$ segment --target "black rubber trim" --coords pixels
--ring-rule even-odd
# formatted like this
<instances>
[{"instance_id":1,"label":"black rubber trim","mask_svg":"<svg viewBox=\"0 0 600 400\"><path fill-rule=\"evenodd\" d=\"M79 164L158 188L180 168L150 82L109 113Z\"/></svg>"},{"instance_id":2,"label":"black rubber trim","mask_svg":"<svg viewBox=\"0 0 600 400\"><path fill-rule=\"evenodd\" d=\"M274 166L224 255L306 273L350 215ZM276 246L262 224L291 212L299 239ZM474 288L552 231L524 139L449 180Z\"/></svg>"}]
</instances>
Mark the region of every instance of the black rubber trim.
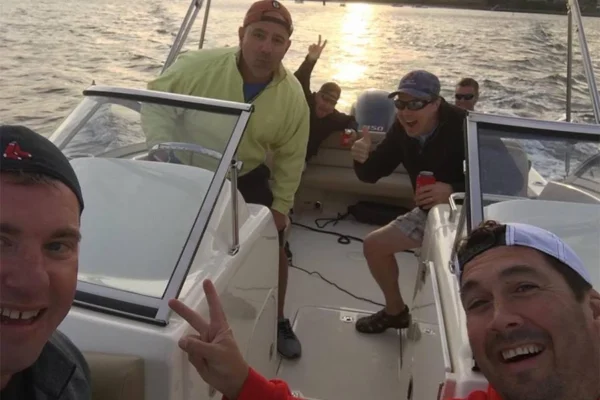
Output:
<instances>
[{"instance_id":1,"label":"black rubber trim","mask_svg":"<svg viewBox=\"0 0 600 400\"><path fill-rule=\"evenodd\" d=\"M122 301L80 291L76 291L74 305L91 310L106 314L122 317L127 319L134 320L160 326L166 326L168 322L155 319L158 309L156 308Z\"/></svg>"}]
</instances>

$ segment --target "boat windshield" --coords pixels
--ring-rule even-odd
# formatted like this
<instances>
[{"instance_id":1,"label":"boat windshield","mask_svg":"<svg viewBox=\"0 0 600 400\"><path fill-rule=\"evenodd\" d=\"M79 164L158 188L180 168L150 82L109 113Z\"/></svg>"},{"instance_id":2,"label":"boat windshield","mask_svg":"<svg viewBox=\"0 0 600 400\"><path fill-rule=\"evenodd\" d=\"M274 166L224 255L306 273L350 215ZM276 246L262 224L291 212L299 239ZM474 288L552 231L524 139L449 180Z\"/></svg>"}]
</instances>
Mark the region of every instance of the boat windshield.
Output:
<instances>
[{"instance_id":1,"label":"boat windshield","mask_svg":"<svg viewBox=\"0 0 600 400\"><path fill-rule=\"evenodd\" d=\"M598 244L600 240L600 126L535 120L487 115L472 113L467 119L467 222L466 231L470 231L482 221L490 219L502 222L518 222L531 224L550 230L571 245L580 256L596 280L595 284L600 286L600 261L598 257Z\"/></svg>"},{"instance_id":2,"label":"boat windshield","mask_svg":"<svg viewBox=\"0 0 600 400\"><path fill-rule=\"evenodd\" d=\"M219 194L234 161L234 156L252 109L250 105L143 90L103 87L93 87L84 92L85 98L50 138L69 157L81 183L85 205L81 227L82 235L76 304L99 308L160 323L166 321L167 300L177 296L193 261Z\"/></svg>"}]
</instances>

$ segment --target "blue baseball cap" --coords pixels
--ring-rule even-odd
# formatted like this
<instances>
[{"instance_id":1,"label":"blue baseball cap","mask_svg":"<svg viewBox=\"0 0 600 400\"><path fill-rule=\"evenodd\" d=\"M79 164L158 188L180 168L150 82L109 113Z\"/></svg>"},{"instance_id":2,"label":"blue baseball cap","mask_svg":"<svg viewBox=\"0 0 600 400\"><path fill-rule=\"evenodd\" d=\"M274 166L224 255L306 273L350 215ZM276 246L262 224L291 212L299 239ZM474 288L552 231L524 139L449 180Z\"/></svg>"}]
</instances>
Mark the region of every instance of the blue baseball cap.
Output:
<instances>
[{"instance_id":1,"label":"blue baseball cap","mask_svg":"<svg viewBox=\"0 0 600 400\"><path fill-rule=\"evenodd\" d=\"M504 235L492 237L461 256L460 260L455 256L454 262L455 268L455 272L460 280L465 265L479 255L495 247L502 246L522 246L532 248L548 255L558 260L568 266L584 279L588 284L593 285L590 274L584 266L582 261L570 246L569 246L556 235L551 232L535 226L519 223L505 223L504 226L506 227Z\"/></svg>"},{"instance_id":2,"label":"blue baseball cap","mask_svg":"<svg viewBox=\"0 0 600 400\"><path fill-rule=\"evenodd\" d=\"M437 76L425 70L416 70L408 73L401 79L397 90L389 94L387 98L391 98L401 93L404 93L420 99L429 99L439 97L441 87L440 82Z\"/></svg>"}]
</instances>

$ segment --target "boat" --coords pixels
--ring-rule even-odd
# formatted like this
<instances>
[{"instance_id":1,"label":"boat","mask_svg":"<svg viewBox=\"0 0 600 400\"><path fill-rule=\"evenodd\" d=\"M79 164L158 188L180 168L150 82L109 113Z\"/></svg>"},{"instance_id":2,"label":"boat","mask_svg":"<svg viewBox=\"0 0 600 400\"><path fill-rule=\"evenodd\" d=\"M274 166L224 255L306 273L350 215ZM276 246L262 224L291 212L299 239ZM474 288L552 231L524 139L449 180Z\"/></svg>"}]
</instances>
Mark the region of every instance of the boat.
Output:
<instances>
[{"instance_id":1,"label":"boat","mask_svg":"<svg viewBox=\"0 0 600 400\"><path fill-rule=\"evenodd\" d=\"M246 203L237 190L236 179L242 165L235 153L253 110L253 105L139 89L93 85L83 91L83 100L49 137L70 159L82 185L86 209L82 218L82 237L77 290L73 307L59 328L83 351L92 371L94 400L204 400L220 398L220 394L203 382L176 343L181 336L194 333L188 324L168 309L167 300L176 297L205 316L209 311L201 283L207 277L214 282L237 341L248 363L266 377L287 380L297 396L314 400L382 398L441 399L465 396L473 390L487 388L486 380L475 365L469 345L454 264L453 244L485 219L530 223L554 232L572 246L593 274L595 287L600 287L597 251L600 234L600 104L577 1L569 0L568 82L571 82L573 28L576 24L596 121L595 125L570 122L570 83L567 90L567 121L549 121L469 112L466 122L465 193L454 193L447 205L437 205L429 213L422 247L396 255L401 269L399 285L413 315L409 329L362 336L353 327L358 317L380 310L383 299L363 259L361 239L376 226L360 222L348 214L348 207L367 200L396 207L412 207L412 187L402 166L375 184L362 183L354 175L350 150L332 136L305 170L286 235L292 254L286 306L304 350L300 360L281 360L276 353L276 335L278 234L268 208ZM146 115L158 113L199 113L206 123L207 143L165 142L148 149L145 141ZM484 184L498 168L485 162L491 138L501 139L519 170L522 187L512 194ZM384 111L376 122L364 119L362 109L383 98L374 88L357 100L353 112L370 130L376 142L382 139L391 118ZM193 0L162 71L174 61L203 3ZM191 157L193 165L158 162L153 155L158 151ZM539 149L550 149L559 165L549 165ZM206 32L203 26L200 48Z\"/></svg>"}]
</instances>

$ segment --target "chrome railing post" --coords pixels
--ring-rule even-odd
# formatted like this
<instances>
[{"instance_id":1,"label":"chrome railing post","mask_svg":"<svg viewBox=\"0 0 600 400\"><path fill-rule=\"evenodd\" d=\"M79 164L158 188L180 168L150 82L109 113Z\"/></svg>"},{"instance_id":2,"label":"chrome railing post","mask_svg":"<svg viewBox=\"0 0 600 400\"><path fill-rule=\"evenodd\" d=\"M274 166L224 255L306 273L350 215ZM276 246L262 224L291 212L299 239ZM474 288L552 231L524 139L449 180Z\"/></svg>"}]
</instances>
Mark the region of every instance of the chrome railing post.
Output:
<instances>
[{"instance_id":1,"label":"chrome railing post","mask_svg":"<svg viewBox=\"0 0 600 400\"><path fill-rule=\"evenodd\" d=\"M235 255L239 250L239 221L238 198L237 182L238 176L238 170L241 169L242 163L243 162L237 161L235 157L231 162L230 169L231 194L232 208L232 244L228 252L230 256L231 255Z\"/></svg>"},{"instance_id":2,"label":"chrome railing post","mask_svg":"<svg viewBox=\"0 0 600 400\"><path fill-rule=\"evenodd\" d=\"M175 61L181 50L193 25L197 15L202 6L203 0L192 0L176 37L174 40L169 53L160 74L162 75L174 61Z\"/></svg>"},{"instance_id":3,"label":"chrome railing post","mask_svg":"<svg viewBox=\"0 0 600 400\"><path fill-rule=\"evenodd\" d=\"M462 234L466 220L467 216L467 212L468 204L467 206L468 199L464 193L460 193L462 194L463 204L460 211L459 218L457 226L456 233L452 248L448 266L451 273L456 273L455 268L454 261L456 254L456 249L458 244L463 237ZM456 206L454 206L454 216L457 210ZM453 203L455 204L454 199L451 198ZM451 222L455 218L451 217ZM461 197L458 195L457 199ZM451 209L451 215L453 214Z\"/></svg>"},{"instance_id":4,"label":"chrome railing post","mask_svg":"<svg viewBox=\"0 0 600 400\"><path fill-rule=\"evenodd\" d=\"M567 54L567 77L566 100L566 122L571 122L572 100L572 75L573 53L573 15L570 7L568 10L568 32L567 39L568 43ZM570 172L570 162L572 146L568 144L565 154L565 175L568 176Z\"/></svg>"},{"instance_id":5,"label":"chrome railing post","mask_svg":"<svg viewBox=\"0 0 600 400\"><path fill-rule=\"evenodd\" d=\"M566 100L566 121L571 122L572 93L572 73L573 51L573 20L572 11L569 7L568 12L568 32L567 39L568 43L567 54L567 77Z\"/></svg>"},{"instance_id":6,"label":"chrome railing post","mask_svg":"<svg viewBox=\"0 0 600 400\"><path fill-rule=\"evenodd\" d=\"M593 111L596 124L600 124L600 95L597 86L587 42L584 29L581 13L578 0L568 0L569 10L574 20L575 26L577 30L584 71L588 85L589 92L592 102Z\"/></svg>"},{"instance_id":7,"label":"chrome railing post","mask_svg":"<svg viewBox=\"0 0 600 400\"><path fill-rule=\"evenodd\" d=\"M465 192L456 192L451 194L449 198L450 212L450 218L449 218L451 222L454 222L457 210L456 200L463 200L467 197L466 196Z\"/></svg>"},{"instance_id":8,"label":"chrome railing post","mask_svg":"<svg viewBox=\"0 0 600 400\"><path fill-rule=\"evenodd\" d=\"M207 27L210 8L211 2L211 0L206 0L207 2L206 4L204 17L203 22L199 44L199 49L202 49L203 47Z\"/></svg>"}]
</instances>

